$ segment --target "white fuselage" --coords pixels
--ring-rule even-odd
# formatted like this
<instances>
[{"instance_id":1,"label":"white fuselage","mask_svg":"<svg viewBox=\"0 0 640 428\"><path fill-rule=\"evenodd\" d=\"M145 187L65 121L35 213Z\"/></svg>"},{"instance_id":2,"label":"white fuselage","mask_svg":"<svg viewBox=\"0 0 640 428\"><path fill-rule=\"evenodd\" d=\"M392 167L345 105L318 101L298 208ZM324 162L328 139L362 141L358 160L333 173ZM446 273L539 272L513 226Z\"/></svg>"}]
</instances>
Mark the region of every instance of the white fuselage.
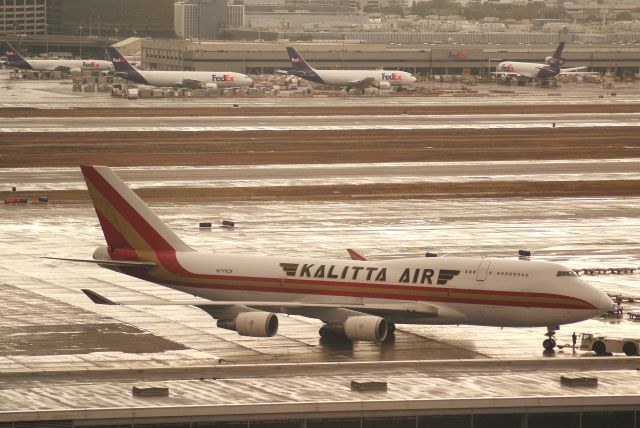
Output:
<instances>
[{"instance_id":1,"label":"white fuselage","mask_svg":"<svg viewBox=\"0 0 640 428\"><path fill-rule=\"evenodd\" d=\"M44 60L26 60L33 70L40 71L53 71L63 69L73 71L113 71L114 68L110 61L98 60Z\"/></svg>"},{"instance_id":2,"label":"white fuselage","mask_svg":"<svg viewBox=\"0 0 640 428\"><path fill-rule=\"evenodd\" d=\"M147 258L156 258L162 267L150 270L143 278L190 294L214 301L287 302L348 306L367 305L388 307L391 311L385 316L390 322L429 324L467 324L493 326L544 326L566 324L591 318L609 309L611 301L608 296L579 278L565 267L556 263L486 258L440 257L401 259L386 261L361 261L337 259L314 259L274 256L215 255L196 252L177 252L174 256L157 254ZM437 308L437 316L420 317L405 310L408 303L415 305L419 312L421 308ZM99 259L108 255L105 251L93 256Z\"/></svg>"},{"instance_id":3,"label":"white fuselage","mask_svg":"<svg viewBox=\"0 0 640 428\"><path fill-rule=\"evenodd\" d=\"M532 63L520 62L506 61L498 64L496 68L496 74L503 74L507 76L511 75L515 77L520 76L530 79L546 79L553 77L554 73L548 71L548 65L540 63Z\"/></svg>"},{"instance_id":4,"label":"white fuselage","mask_svg":"<svg viewBox=\"0 0 640 428\"><path fill-rule=\"evenodd\" d=\"M214 84L220 88L233 88L250 86L253 82L247 75L233 72L215 72L193 71L153 71L137 70L140 75L147 81L149 85L161 87L176 87L189 86L188 82L199 82L203 87L207 84Z\"/></svg>"},{"instance_id":5,"label":"white fuselage","mask_svg":"<svg viewBox=\"0 0 640 428\"><path fill-rule=\"evenodd\" d=\"M401 71L375 70L314 70L325 84L335 86L359 86L352 82L367 81L377 84L383 82L387 83L391 86L398 86L407 85L415 83L417 79L409 73ZM375 86L372 83L365 86Z\"/></svg>"}]
</instances>

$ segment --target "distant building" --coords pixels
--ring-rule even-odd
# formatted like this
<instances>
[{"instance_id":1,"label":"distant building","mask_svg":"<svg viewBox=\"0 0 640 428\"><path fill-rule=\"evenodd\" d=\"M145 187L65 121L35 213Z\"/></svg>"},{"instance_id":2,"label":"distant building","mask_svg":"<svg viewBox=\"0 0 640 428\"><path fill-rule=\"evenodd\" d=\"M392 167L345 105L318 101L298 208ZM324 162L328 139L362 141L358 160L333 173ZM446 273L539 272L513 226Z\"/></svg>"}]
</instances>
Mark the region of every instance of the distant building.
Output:
<instances>
[{"instance_id":1,"label":"distant building","mask_svg":"<svg viewBox=\"0 0 640 428\"><path fill-rule=\"evenodd\" d=\"M194 39L199 37L199 27L198 4L189 2L176 2L174 5L174 30L177 36L184 39Z\"/></svg>"},{"instance_id":2,"label":"distant building","mask_svg":"<svg viewBox=\"0 0 640 428\"><path fill-rule=\"evenodd\" d=\"M47 0L0 0L0 34L13 35L44 35L47 30Z\"/></svg>"},{"instance_id":3,"label":"distant building","mask_svg":"<svg viewBox=\"0 0 640 428\"><path fill-rule=\"evenodd\" d=\"M103 36L107 35L120 36L138 35L143 36L172 36L174 24L174 0L46 0L49 17L50 33L55 34L66 34L90 36L94 35ZM24 0L25 4L34 0Z\"/></svg>"},{"instance_id":4,"label":"distant building","mask_svg":"<svg viewBox=\"0 0 640 428\"><path fill-rule=\"evenodd\" d=\"M199 7L199 36L198 38L206 40L214 40L219 38L221 32L225 25L227 18L227 0L197 0Z\"/></svg>"},{"instance_id":5,"label":"distant building","mask_svg":"<svg viewBox=\"0 0 640 428\"><path fill-rule=\"evenodd\" d=\"M245 6L242 4L228 4L228 9L227 28L242 29L245 27Z\"/></svg>"}]
</instances>

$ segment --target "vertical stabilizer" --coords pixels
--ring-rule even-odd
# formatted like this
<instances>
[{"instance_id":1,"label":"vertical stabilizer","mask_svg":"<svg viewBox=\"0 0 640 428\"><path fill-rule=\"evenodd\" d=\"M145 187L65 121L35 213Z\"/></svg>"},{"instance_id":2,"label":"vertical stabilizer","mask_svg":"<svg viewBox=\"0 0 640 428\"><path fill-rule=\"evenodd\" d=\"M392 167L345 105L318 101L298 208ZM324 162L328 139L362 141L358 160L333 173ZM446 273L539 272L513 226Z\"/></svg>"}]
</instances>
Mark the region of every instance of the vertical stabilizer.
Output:
<instances>
[{"instance_id":1,"label":"vertical stabilizer","mask_svg":"<svg viewBox=\"0 0 640 428\"><path fill-rule=\"evenodd\" d=\"M320 76L317 74L316 70L312 68L296 50L292 47L287 47L287 52L289 56L293 69L295 75L314 82L319 83L324 83Z\"/></svg>"},{"instance_id":2,"label":"vertical stabilizer","mask_svg":"<svg viewBox=\"0 0 640 428\"><path fill-rule=\"evenodd\" d=\"M6 55L7 59L7 65L11 67L19 68L21 69L32 70L33 68L14 48L9 42L2 42L2 53Z\"/></svg>"},{"instance_id":3,"label":"vertical stabilizer","mask_svg":"<svg viewBox=\"0 0 640 428\"><path fill-rule=\"evenodd\" d=\"M101 166L81 166L82 170L92 201L106 240L111 250L120 249L125 250L157 252L170 251L193 251L163 222L150 209L120 178L107 167Z\"/></svg>"},{"instance_id":4,"label":"vertical stabilizer","mask_svg":"<svg viewBox=\"0 0 640 428\"><path fill-rule=\"evenodd\" d=\"M147 81L134 66L129 63L126 59L116 48L109 46L107 49L110 58L115 70L116 74L124 77L128 80L132 82L140 84L149 85Z\"/></svg>"}]
</instances>

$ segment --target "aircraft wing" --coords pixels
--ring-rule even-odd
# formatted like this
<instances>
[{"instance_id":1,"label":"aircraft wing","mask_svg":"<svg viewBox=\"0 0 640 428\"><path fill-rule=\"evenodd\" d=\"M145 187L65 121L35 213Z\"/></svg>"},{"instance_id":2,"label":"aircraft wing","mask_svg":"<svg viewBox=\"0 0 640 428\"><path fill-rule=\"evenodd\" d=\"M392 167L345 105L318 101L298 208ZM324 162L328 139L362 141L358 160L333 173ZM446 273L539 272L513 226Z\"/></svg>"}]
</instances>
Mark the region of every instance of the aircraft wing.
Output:
<instances>
[{"instance_id":1,"label":"aircraft wing","mask_svg":"<svg viewBox=\"0 0 640 428\"><path fill-rule=\"evenodd\" d=\"M263 311L293 315L298 315L320 319L326 322L334 322L341 321L350 316L359 315L372 315L391 318L396 322L409 323L427 318L437 318L439 308L435 305L417 302L401 302L390 304L361 304L343 305L309 302L275 302L227 301L215 302L204 299L184 300L170 302L154 300L117 302L105 297L94 291L87 289L80 290L95 303L105 305L138 306L192 306L197 307L216 319L224 319L248 311Z\"/></svg>"},{"instance_id":2,"label":"aircraft wing","mask_svg":"<svg viewBox=\"0 0 640 428\"><path fill-rule=\"evenodd\" d=\"M199 89L204 87L206 83L202 81L198 80L190 79L183 79L179 86L194 89Z\"/></svg>"},{"instance_id":3,"label":"aircraft wing","mask_svg":"<svg viewBox=\"0 0 640 428\"><path fill-rule=\"evenodd\" d=\"M571 68L565 68L561 69L560 75L567 74L571 74L573 73L587 71L588 69L588 67L575 67Z\"/></svg>"},{"instance_id":4,"label":"aircraft wing","mask_svg":"<svg viewBox=\"0 0 640 428\"><path fill-rule=\"evenodd\" d=\"M360 80L348 82L348 85L353 86L360 87L364 87L371 86L375 81L376 80L372 77L368 77Z\"/></svg>"},{"instance_id":5,"label":"aircraft wing","mask_svg":"<svg viewBox=\"0 0 640 428\"><path fill-rule=\"evenodd\" d=\"M157 266L157 264L152 262L128 261L103 260L89 259L75 259L69 258L47 257L41 257L44 259L56 260L95 264L118 267L144 267L148 268Z\"/></svg>"},{"instance_id":6,"label":"aircraft wing","mask_svg":"<svg viewBox=\"0 0 640 428\"><path fill-rule=\"evenodd\" d=\"M491 74L496 76L505 78L506 77L521 77L522 75L521 73L511 72L492 72Z\"/></svg>"}]
</instances>

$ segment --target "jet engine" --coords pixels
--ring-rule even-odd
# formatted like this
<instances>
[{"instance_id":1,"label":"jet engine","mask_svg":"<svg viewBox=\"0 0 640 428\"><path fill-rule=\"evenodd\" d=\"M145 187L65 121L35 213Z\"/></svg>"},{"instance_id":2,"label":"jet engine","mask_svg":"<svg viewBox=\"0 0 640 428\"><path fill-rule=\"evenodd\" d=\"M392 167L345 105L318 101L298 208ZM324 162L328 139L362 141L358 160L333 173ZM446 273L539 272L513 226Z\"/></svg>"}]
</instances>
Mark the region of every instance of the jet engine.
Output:
<instances>
[{"instance_id":1,"label":"jet engine","mask_svg":"<svg viewBox=\"0 0 640 428\"><path fill-rule=\"evenodd\" d=\"M564 64L564 60L561 58L555 58L551 56L549 56L545 58L545 62L550 65L560 65Z\"/></svg>"},{"instance_id":2,"label":"jet engine","mask_svg":"<svg viewBox=\"0 0 640 428\"><path fill-rule=\"evenodd\" d=\"M390 89L391 87L391 86L390 82L382 81L383 82L379 82L377 85L379 89Z\"/></svg>"},{"instance_id":3,"label":"jet engine","mask_svg":"<svg viewBox=\"0 0 640 428\"><path fill-rule=\"evenodd\" d=\"M366 341L381 342L385 340L388 332L388 323L384 318L373 316L364 315L362 316L354 316L347 318L343 323L334 323L326 324L323 328L326 334L334 334L343 335L350 340L361 340ZM321 335L323 335L323 331L321 328Z\"/></svg>"},{"instance_id":4,"label":"jet engine","mask_svg":"<svg viewBox=\"0 0 640 428\"><path fill-rule=\"evenodd\" d=\"M262 311L251 311L249 312L242 312L237 315L235 319L227 320L222 319L217 321L217 327L235 331L239 334L244 336L263 337L273 337L277 332L279 323L276 314Z\"/></svg>"}]
</instances>

